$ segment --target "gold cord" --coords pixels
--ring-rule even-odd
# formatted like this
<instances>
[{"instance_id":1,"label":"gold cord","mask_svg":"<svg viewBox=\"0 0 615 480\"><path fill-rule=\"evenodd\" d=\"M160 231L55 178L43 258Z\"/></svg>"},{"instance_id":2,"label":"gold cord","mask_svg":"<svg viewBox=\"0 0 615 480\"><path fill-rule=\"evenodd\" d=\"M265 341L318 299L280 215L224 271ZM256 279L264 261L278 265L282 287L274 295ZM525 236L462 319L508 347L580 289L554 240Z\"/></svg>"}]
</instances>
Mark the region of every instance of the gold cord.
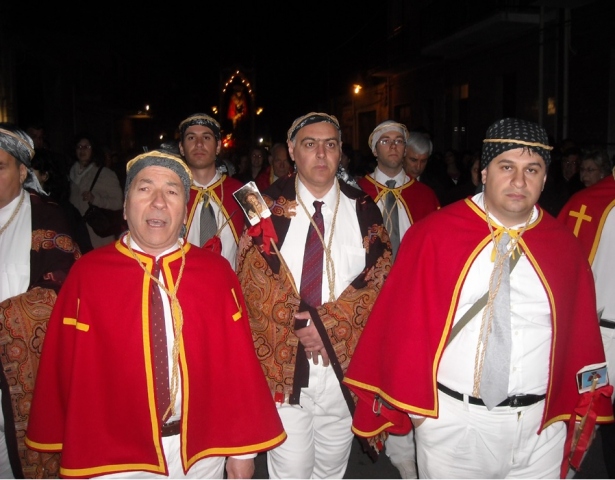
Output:
<instances>
[{"instance_id":1,"label":"gold cord","mask_svg":"<svg viewBox=\"0 0 615 480\"><path fill-rule=\"evenodd\" d=\"M15 218L21 207L24 201L25 197L25 191L22 187L21 192L21 197L15 209L8 220L0 229L0 235L2 235Z\"/></svg>"},{"instance_id":2,"label":"gold cord","mask_svg":"<svg viewBox=\"0 0 615 480\"><path fill-rule=\"evenodd\" d=\"M397 203L401 197L399 192L400 188L393 188L393 189L386 187L381 188L377 185L375 185L376 189L376 197L378 201L383 200L383 210L382 212L385 223L384 225L387 232L391 232L393 227L392 222L392 214L393 210L398 207ZM387 209L386 204L386 196L389 192L393 194L395 198L395 202L390 209Z\"/></svg>"},{"instance_id":3,"label":"gold cord","mask_svg":"<svg viewBox=\"0 0 615 480\"><path fill-rule=\"evenodd\" d=\"M224 228L230 221L230 216L227 218L222 208L224 196L224 175L223 177L219 180L220 184L220 189L221 193L220 204L214 201L218 206L218 212L216 215L216 224L218 224L218 218L221 214L224 220L218 228L214 236L220 236L221 232ZM200 196L201 196L199 201L203 204L202 208L208 208L212 198L215 193L214 189L210 187L198 187L200 192ZM207 202L205 202L204 195L207 194Z\"/></svg>"},{"instance_id":4,"label":"gold cord","mask_svg":"<svg viewBox=\"0 0 615 480\"><path fill-rule=\"evenodd\" d=\"M300 204L308 217L318 236L323 246L326 261L325 261L329 290L329 302L333 302L335 299L335 268L331 253L331 246L340 202L341 192L339 183L336 179L337 193L337 197L331 228L329 235L329 240L327 245L319 229L316 225L313 219L302 200L299 193L298 182L298 175L295 176L295 189L298 203ZM324 214L323 216L323 224L324 222Z\"/></svg>"},{"instance_id":5,"label":"gold cord","mask_svg":"<svg viewBox=\"0 0 615 480\"><path fill-rule=\"evenodd\" d=\"M526 146L531 146L540 148L551 151L554 147L547 145L537 142L531 142L515 139L484 139L482 143L511 143L518 144Z\"/></svg>"},{"instance_id":6,"label":"gold cord","mask_svg":"<svg viewBox=\"0 0 615 480\"><path fill-rule=\"evenodd\" d=\"M480 384L488 340L492 329L493 319L493 303L500 287L503 271L504 262L518 246L518 242L529 224L533 214L533 207L528 218L524 225L518 233L511 235L510 246L505 253L501 254L497 248L496 236L491 221L486 201L484 203L486 218L495 252L494 267L491 273L489 281L489 291L487 303L483 310L475 358L475 363L473 383L473 397L480 397ZM492 289L496 272L498 276L497 281L494 288ZM513 233L505 227L497 229L500 230L506 230Z\"/></svg>"},{"instance_id":7,"label":"gold cord","mask_svg":"<svg viewBox=\"0 0 615 480\"><path fill-rule=\"evenodd\" d=\"M182 256L182 262L173 293L166 286L150 273L132 249L130 231L126 236L126 242L128 249L132 256L138 263L146 274L167 294L170 299L170 303L174 329L174 337L172 353L173 365L172 363L171 394L171 401L169 406L162 417L165 418L170 410L171 416L175 416L175 404L179 387L179 348L183 324L183 312L180 304L177 298L177 292L182 278L186 260L184 246L180 240L179 246Z\"/></svg>"}]
</instances>

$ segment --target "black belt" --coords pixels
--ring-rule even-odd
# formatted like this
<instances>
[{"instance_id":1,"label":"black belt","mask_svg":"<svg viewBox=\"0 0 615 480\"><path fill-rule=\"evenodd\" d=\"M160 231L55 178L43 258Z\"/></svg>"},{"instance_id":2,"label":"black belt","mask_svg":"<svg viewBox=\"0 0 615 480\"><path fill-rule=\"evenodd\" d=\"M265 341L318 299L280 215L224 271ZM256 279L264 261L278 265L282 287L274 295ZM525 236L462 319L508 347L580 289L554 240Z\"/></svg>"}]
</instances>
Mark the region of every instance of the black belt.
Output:
<instances>
[{"instance_id":1,"label":"black belt","mask_svg":"<svg viewBox=\"0 0 615 480\"><path fill-rule=\"evenodd\" d=\"M615 329L615 322L607 320L600 319L600 326L603 327L611 329Z\"/></svg>"},{"instance_id":2,"label":"black belt","mask_svg":"<svg viewBox=\"0 0 615 480\"><path fill-rule=\"evenodd\" d=\"M523 407L532 405L546 398L546 395L526 394L528 395L517 395L509 397L496 406L501 407L507 406L510 407ZM464 395L448 388L438 382L437 385L439 390L448 395L458 400L463 401L464 399ZM469 403L474 405L485 406L484 402L479 398L468 396Z\"/></svg>"},{"instance_id":3,"label":"black belt","mask_svg":"<svg viewBox=\"0 0 615 480\"><path fill-rule=\"evenodd\" d=\"M177 435L180 433L180 422L179 420L168 423L164 424L163 424L161 429L162 435L162 437L167 437Z\"/></svg>"}]
</instances>

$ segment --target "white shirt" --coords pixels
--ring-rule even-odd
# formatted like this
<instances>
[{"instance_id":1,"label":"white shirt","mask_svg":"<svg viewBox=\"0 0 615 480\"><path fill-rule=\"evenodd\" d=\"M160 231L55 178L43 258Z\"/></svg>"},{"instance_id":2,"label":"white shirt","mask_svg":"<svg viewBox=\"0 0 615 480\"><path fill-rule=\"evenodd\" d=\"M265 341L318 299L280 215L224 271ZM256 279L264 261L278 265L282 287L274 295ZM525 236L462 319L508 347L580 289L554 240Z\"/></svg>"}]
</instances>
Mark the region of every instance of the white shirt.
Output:
<instances>
[{"instance_id":1,"label":"white shirt","mask_svg":"<svg viewBox=\"0 0 615 480\"><path fill-rule=\"evenodd\" d=\"M330 235L333 227L333 240L331 246L331 254L334 265L335 276L334 289L334 298L338 298L350 283L361 273L365 266L365 250L363 246L363 238L356 213L356 202L340 192L339 205L335 225L332 223L337 200L337 181L323 198L315 198L299 180L297 197L301 199L310 215L306 214L302 206L298 204L296 210L296 215L292 217L286 237L281 249L281 253L293 277L298 291L300 291L300 285L305 245L311 217L315 211L313 204L315 200L323 201L322 211L325 229L324 241L329 245ZM329 279L323 261L322 302L329 302Z\"/></svg>"},{"instance_id":2,"label":"white shirt","mask_svg":"<svg viewBox=\"0 0 615 480\"><path fill-rule=\"evenodd\" d=\"M371 175L376 181L386 186L387 181L392 179L395 180L395 188L404 185L410 181L410 177L406 175L403 169L394 177L389 177L376 167L374 171ZM410 219L404 206L397 201L399 225L400 239L402 238L411 225ZM377 204L380 210L384 213L386 200L384 196L377 201Z\"/></svg>"},{"instance_id":3,"label":"white shirt","mask_svg":"<svg viewBox=\"0 0 615 480\"><path fill-rule=\"evenodd\" d=\"M23 189L23 202L16 216L8 227L0 236L0 301L26 292L30 282L30 254L32 242L32 217L30 195ZM22 197L20 195L0 210L0 228L7 223L17 207Z\"/></svg>"},{"instance_id":4,"label":"white shirt","mask_svg":"<svg viewBox=\"0 0 615 480\"><path fill-rule=\"evenodd\" d=\"M615 254L613 249L615 248L615 209L612 209L607 216L592 265L592 269L595 281L597 301L597 312L603 310L601 318L607 320L615 322Z\"/></svg>"},{"instance_id":5,"label":"white shirt","mask_svg":"<svg viewBox=\"0 0 615 480\"><path fill-rule=\"evenodd\" d=\"M530 394L545 394L548 381L550 347L552 332L550 309L546 292L537 275L526 256L522 255L510 276L510 293L512 340L509 385L509 395ZM475 361L483 312L484 308L464 326L444 351L438 372L438 382L460 393L472 395L474 378ZM454 319L454 325L472 305L488 291L490 276L494 266L490 256L495 245L490 241L472 263L460 293L458 306ZM483 193L473 196L472 201L484 210ZM503 225L496 218L490 215L493 225ZM535 207L530 221L536 220L538 214ZM523 224L513 226L510 230L521 229Z\"/></svg>"},{"instance_id":6,"label":"white shirt","mask_svg":"<svg viewBox=\"0 0 615 480\"><path fill-rule=\"evenodd\" d=\"M30 282L30 253L32 242L32 224L30 195L23 189L21 194L0 210L0 228L5 226L15 211L23 195L23 202L15 217L0 236L0 302L26 292ZM10 467L4 434L5 430L4 416L0 406L0 467L0 473L3 478L14 478ZM0 403L3 397L0 391Z\"/></svg>"},{"instance_id":7,"label":"white shirt","mask_svg":"<svg viewBox=\"0 0 615 480\"><path fill-rule=\"evenodd\" d=\"M222 256L228 260L235 269L236 262L237 244L231 228L229 219L219 234L222 245ZM200 247L200 224L199 219L203 206L203 202L199 202L196 207L193 218L187 238L189 242ZM209 202L212 206L218 227L225 223L227 220L218 203L212 200ZM220 172L216 172L215 176L212 179L207 185L200 184L196 181L192 181L195 186L201 188L206 188L220 180L221 176ZM225 195L231 195L234 193L224 191Z\"/></svg>"}]
</instances>

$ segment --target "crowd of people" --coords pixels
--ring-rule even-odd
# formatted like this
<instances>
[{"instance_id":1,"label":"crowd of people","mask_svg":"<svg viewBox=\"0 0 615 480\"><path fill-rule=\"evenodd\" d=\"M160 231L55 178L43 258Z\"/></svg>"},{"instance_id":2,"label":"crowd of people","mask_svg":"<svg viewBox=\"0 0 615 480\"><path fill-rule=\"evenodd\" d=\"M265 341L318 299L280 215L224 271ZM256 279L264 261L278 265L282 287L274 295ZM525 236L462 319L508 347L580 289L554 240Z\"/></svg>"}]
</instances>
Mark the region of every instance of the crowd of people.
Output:
<instances>
[{"instance_id":1,"label":"crowd of people","mask_svg":"<svg viewBox=\"0 0 615 480\"><path fill-rule=\"evenodd\" d=\"M541 125L519 118L502 118L488 126L482 146L475 151L435 151L429 132L389 119L377 124L365 142L372 156L364 160L345 144L337 117L320 111L298 116L288 129L287 138L266 149L257 144L231 158L223 155L221 123L206 113L192 113L178 123L178 139L121 161L85 131L75 135L72 156L58 155L46 145L42 127L0 123L0 401L0 478L106 477L111 478L252 478L257 454L265 455L269 478L344 478L355 438L373 461L386 454L402 478L565 478L577 471L598 427L610 477L615 479L613 393L607 369L615 364L615 254L615 171L606 152L568 142L555 149ZM125 227L117 234L101 238L82 217L91 205L123 212Z\"/></svg>"}]
</instances>

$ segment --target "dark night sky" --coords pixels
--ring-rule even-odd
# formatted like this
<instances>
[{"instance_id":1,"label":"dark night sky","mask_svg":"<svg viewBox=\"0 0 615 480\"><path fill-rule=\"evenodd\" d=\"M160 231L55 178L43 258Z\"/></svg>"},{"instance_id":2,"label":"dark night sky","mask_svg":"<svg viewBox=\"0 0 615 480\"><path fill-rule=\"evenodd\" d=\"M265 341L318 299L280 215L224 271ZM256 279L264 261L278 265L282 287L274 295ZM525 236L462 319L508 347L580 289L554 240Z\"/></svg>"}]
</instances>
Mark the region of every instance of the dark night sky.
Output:
<instances>
[{"instance_id":1,"label":"dark night sky","mask_svg":"<svg viewBox=\"0 0 615 480\"><path fill-rule=\"evenodd\" d=\"M189 4L182 2L165 6L138 6L126 0L119 9L100 2L60 13L52 1L35 7L15 6L13 13L23 19L11 25L24 48L49 62L65 62L79 74L79 69L89 69L95 73L113 103L128 109L138 109L148 102L154 113L160 112L173 126L190 113L209 110L219 99L220 71L238 66L252 71L257 105L264 108L275 135L281 135L296 117L325 105L326 98L348 91L358 72L379 63L379 54L384 56L386 8L359 8L357 2L320 0L308 2L275 1L220 3L216 5L209 1ZM119 64L126 80L120 85L109 83L108 68L115 72Z\"/></svg>"}]
</instances>

